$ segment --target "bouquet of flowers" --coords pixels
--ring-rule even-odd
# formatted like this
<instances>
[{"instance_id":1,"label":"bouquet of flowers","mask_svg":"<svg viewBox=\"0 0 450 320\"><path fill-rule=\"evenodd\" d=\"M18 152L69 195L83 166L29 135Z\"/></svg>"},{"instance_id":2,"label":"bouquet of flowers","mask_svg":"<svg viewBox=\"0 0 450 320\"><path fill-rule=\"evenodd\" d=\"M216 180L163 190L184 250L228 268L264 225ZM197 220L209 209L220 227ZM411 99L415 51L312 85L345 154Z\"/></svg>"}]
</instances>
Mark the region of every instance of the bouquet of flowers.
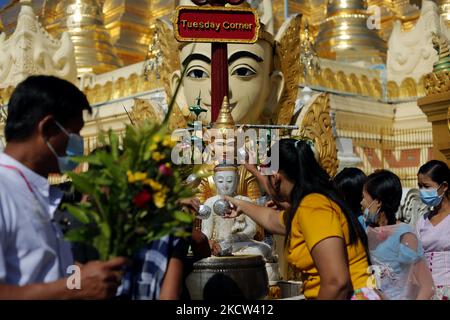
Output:
<instances>
[{"instance_id":1,"label":"bouquet of flowers","mask_svg":"<svg viewBox=\"0 0 450 320\"><path fill-rule=\"evenodd\" d=\"M97 249L102 260L121 255L130 257L140 248L152 241L169 234L182 237L189 235L188 230L193 221L193 216L180 210L179 199L192 197L194 191L183 182L182 172L180 168L172 166L170 162L173 142L165 127L147 121L137 126L127 126L122 144L118 135L110 131L101 138L102 147L89 155L77 158L78 163L88 163L88 170L81 173L68 173L76 190L87 196L89 200L74 204L65 204L65 209L83 223L83 227L71 230L65 235L69 241L86 243L92 245Z\"/></svg>"}]
</instances>

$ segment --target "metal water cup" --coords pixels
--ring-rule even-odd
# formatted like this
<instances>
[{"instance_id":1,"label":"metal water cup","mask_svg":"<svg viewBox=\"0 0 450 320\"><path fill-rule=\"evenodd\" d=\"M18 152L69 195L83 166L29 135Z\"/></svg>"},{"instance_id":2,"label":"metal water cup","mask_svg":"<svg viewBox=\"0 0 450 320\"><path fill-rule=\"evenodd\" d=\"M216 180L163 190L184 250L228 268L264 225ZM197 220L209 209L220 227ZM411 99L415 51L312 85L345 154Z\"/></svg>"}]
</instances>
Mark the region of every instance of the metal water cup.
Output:
<instances>
[{"instance_id":1,"label":"metal water cup","mask_svg":"<svg viewBox=\"0 0 450 320\"><path fill-rule=\"evenodd\" d=\"M213 205L214 212L218 215L222 217L224 217L226 213L227 213L231 210L231 206L229 202L225 200L221 199L218 199Z\"/></svg>"},{"instance_id":2,"label":"metal water cup","mask_svg":"<svg viewBox=\"0 0 450 320\"><path fill-rule=\"evenodd\" d=\"M204 220L209 218L211 214L211 208L209 206L205 205L200 205L199 208L199 210L197 214L197 218Z\"/></svg>"}]
</instances>

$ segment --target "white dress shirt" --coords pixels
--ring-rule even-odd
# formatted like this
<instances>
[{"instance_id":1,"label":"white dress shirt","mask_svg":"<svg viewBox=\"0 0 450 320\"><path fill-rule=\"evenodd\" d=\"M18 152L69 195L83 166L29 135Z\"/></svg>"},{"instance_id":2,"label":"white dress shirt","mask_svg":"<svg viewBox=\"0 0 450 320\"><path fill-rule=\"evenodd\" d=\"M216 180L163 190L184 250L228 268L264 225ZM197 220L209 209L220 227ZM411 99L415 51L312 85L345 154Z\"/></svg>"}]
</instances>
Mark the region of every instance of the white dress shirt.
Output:
<instances>
[{"instance_id":1,"label":"white dress shirt","mask_svg":"<svg viewBox=\"0 0 450 320\"><path fill-rule=\"evenodd\" d=\"M51 282L66 277L67 267L74 263L69 243L65 241L59 227L53 220L53 215L62 198L62 192L56 188L49 185L47 179L39 175L4 153L0 153L0 283L12 284L20 286L33 283ZM17 169L7 168L1 165L11 166Z\"/></svg>"}]
</instances>

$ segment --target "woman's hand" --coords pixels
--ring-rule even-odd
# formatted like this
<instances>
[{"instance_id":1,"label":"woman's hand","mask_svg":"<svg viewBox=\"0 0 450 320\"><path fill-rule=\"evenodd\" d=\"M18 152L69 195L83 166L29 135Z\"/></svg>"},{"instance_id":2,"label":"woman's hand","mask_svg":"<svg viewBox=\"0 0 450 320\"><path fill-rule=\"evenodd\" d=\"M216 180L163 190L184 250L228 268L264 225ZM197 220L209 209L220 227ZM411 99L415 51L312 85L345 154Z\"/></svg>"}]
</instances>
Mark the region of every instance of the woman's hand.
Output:
<instances>
[{"instance_id":1,"label":"woman's hand","mask_svg":"<svg viewBox=\"0 0 450 320\"><path fill-rule=\"evenodd\" d=\"M256 165L250 164L245 164L245 166L246 170L250 172L256 179L258 183L271 198L275 199L279 196L272 186L269 181L269 176L265 175L262 174L258 169Z\"/></svg>"},{"instance_id":2,"label":"woman's hand","mask_svg":"<svg viewBox=\"0 0 450 320\"><path fill-rule=\"evenodd\" d=\"M243 200L236 199L232 197L226 196L224 196L224 199L229 202L232 206L230 211L225 213L224 218L235 218L243 213L244 213L241 209L241 205L243 201Z\"/></svg>"},{"instance_id":3,"label":"woman's hand","mask_svg":"<svg viewBox=\"0 0 450 320\"><path fill-rule=\"evenodd\" d=\"M260 174L256 165L254 164L245 163L244 166L246 169L248 171L254 175L256 176L256 175Z\"/></svg>"},{"instance_id":4,"label":"woman's hand","mask_svg":"<svg viewBox=\"0 0 450 320\"><path fill-rule=\"evenodd\" d=\"M193 210L198 213L200 205L200 201L199 199L195 197L191 197L191 198L180 199L179 202L179 204L185 208L192 210Z\"/></svg>"}]
</instances>

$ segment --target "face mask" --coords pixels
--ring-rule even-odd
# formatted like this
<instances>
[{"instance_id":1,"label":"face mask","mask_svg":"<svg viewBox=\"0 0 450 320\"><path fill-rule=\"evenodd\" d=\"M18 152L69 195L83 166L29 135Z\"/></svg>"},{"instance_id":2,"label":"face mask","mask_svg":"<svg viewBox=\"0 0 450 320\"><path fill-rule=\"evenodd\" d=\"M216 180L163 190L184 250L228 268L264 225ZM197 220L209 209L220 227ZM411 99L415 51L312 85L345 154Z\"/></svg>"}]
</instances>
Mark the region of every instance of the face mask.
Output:
<instances>
[{"instance_id":1,"label":"face mask","mask_svg":"<svg viewBox=\"0 0 450 320\"><path fill-rule=\"evenodd\" d=\"M423 188L419 190L420 194L421 201L428 206L433 207L434 207L438 206L441 202L444 194L443 194L439 197L437 190L440 188L433 188L427 189Z\"/></svg>"},{"instance_id":2,"label":"face mask","mask_svg":"<svg viewBox=\"0 0 450 320\"><path fill-rule=\"evenodd\" d=\"M47 141L47 145L51 151L57 159L59 168L62 173L74 170L79 164L70 159L70 157L77 156L82 156L84 149L84 142L82 137L76 134L68 133L66 129L62 125L55 121L56 124L69 138L66 149L66 156L59 156L49 142Z\"/></svg>"},{"instance_id":3,"label":"face mask","mask_svg":"<svg viewBox=\"0 0 450 320\"><path fill-rule=\"evenodd\" d=\"M400 243L399 252L399 260L401 263L408 264L412 264L419 260L423 255L423 248L419 245L417 252L402 243Z\"/></svg>"},{"instance_id":4,"label":"face mask","mask_svg":"<svg viewBox=\"0 0 450 320\"><path fill-rule=\"evenodd\" d=\"M364 219L366 223L366 224L370 225L371 224L376 224L378 216L379 210L379 208L375 214L371 214L369 210L372 205L375 201L376 200L373 200L370 205L366 208L365 209L363 213Z\"/></svg>"}]
</instances>

